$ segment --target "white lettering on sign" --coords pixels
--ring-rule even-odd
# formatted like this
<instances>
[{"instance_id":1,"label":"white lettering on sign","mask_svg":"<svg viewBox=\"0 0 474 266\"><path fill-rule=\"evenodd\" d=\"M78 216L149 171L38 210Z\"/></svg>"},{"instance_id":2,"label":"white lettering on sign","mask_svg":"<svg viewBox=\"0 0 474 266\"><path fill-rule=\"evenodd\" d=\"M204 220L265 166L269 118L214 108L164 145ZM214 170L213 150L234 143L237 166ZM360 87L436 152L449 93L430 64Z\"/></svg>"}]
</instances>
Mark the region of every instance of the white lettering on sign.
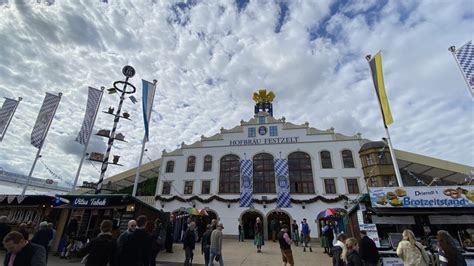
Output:
<instances>
[{"instance_id":1,"label":"white lettering on sign","mask_svg":"<svg viewBox=\"0 0 474 266\"><path fill-rule=\"evenodd\" d=\"M296 143L299 141L299 137L283 137L281 138L274 138L254 139L233 140L230 140L230 146L236 146L255 145L260 145L275 144Z\"/></svg>"},{"instance_id":2,"label":"white lettering on sign","mask_svg":"<svg viewBox=\"0 0 474 266\"><path fill-rule=\"evenodd\" d=\"M80 206L106 206L107 204L107 199L105 198L100 199L98 198L84 199L86 198L76 198L73 203L73 205Z\"/></svg>"}]
</instances>

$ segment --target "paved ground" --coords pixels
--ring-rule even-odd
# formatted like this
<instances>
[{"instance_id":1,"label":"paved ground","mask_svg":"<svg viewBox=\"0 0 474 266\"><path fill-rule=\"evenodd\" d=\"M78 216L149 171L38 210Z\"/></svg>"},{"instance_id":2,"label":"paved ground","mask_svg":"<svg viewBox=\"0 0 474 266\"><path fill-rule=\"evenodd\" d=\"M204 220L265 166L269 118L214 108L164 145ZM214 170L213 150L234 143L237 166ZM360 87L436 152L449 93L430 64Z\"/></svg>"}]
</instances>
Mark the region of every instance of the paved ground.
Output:
<instances>
[{"instance_id":1,"label":"paved ground","mask_svg":"<svg viewBox=\"0 0 474 266\"><path fill-rule=\"evenodd\" d=\"M223 257L225 265L260 265L258 266L268 265L273 266L282 265L280 252L278 243L266 242L261 253L257 253L252 241L239 242L231 239L224 239L223 248ZM302 266L331 266L331 260L326 254L322 253L322 249L317 245L313 248L313 252L303 252L302 247L292 247L295 265ZM164 265L168 266L183 265L184 259L184 253L180 244L175 244L173 251L175 253L160 253L157 258L157 265ZM57 266L80 265L79 260L72 260L68 261L57 258L59 257L50 256L49 266ZM204 265L204 257L200 253L200 243L197 243L194 258L193 265L200 266ZM0 252L0 258L2 262L5 252ZM218 263L213 264L218 266Z\"/></svg>"}]
</instances>

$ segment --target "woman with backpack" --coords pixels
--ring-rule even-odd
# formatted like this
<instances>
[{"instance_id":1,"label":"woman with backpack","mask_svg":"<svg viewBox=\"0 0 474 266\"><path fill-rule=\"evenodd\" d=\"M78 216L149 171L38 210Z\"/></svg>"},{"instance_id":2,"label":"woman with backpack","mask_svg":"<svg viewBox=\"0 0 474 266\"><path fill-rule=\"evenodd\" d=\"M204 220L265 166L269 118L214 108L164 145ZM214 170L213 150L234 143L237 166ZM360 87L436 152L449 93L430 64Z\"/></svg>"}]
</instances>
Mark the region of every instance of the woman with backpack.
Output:
<instances>
[{"instance_id":1,"label":"woman with backpack","mask_svg":"<svg viewBox=\"0 0 474 266\"><path fill-rule=\"evenodd\" d=\"M402 241L400 241L397 250L397 254L403 261L405 266L426 266L430 263L430 259L425 250L422 244L416 241L414 234L411 230L405 229L402 234Z\"/></svg>"}]
</instances>

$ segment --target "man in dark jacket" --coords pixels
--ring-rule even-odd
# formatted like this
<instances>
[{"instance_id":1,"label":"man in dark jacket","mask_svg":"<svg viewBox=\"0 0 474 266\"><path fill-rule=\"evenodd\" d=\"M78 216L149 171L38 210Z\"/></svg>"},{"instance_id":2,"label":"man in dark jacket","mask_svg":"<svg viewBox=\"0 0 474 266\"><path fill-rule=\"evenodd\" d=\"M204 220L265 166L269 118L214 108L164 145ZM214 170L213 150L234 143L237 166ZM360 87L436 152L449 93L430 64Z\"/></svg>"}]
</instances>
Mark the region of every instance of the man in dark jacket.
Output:
<instances>
[{"instance_id":1,"label":"man in dark jacket","mask_svg":"<svg viewBox=\"0 0 474 266\"><path fill-rule=\"evenodd\" d=\"M202 237L202 244L201 248L202 254L204 254L205 261L205 265L207 266L209 263L210 249L211 241L212 225L210 224L207 225L207 229L204 233Z\"/></svg>"},{"instance_id":2,"label":"man in dark jacket","mask_svg":"<svg viewBox=\"0 0 474 266\"><path fill-rule=\"evenodd\" d=\"M10 226L7 224L8 220L6 216L0 216L0 240L2 240L11 230ZM0 243L0 250L3 249L3 245L4 244Z\"/></svg>"},{"instance_id":3,"label":"man in dark jacket","mask_svg":"<svg viewBox=\"0 0 474 266\"><path fill-rule=\"evenodd\" d=\"M31 243L23 238L23 235L18 232L14 231L7 234L3 239L3 244L7 251L4 260L4 266L12 265L17 266L17 265L34 266L46 266L46 253L44 247L36 244Z\"/></svg>"},{"instance_id":4,"label":"man in dark jacket","mask_svg":"<svg viewBox=\"0 0 474 266\"><path fill-rule=\"evenodd\" d=\"M185 260L184 264L185 266L192 265L193 255L193 251L195 248L196 239L196 235L194 231L195 229L195 223L191 222L188 227L188 228L185 233L183 239L183 248L185 251Z\"/></svg>"},{"instance_id":5,"label":"man in dark jacket","mask_svg":"<svg viewBox=\"0 0 474 266\"><path fill-rule=\"evenodd\" d=\"M90 242L80 249L77 255L80 257L82 257L88 254L86 266L107 266L109 262L111 266L116 266L116 261L115 257L117 250L117 245L116 241L112 237L112 232L113 224L111 220L103 220L100 227L101 232L98 237L91 240Z\"/></svg>"},{"instance_id":6,"label":"man in dark jacket","mask_svg":"<svg viewBox=\"0 0 474 266\"><path fill-rule=\"evenodd\" d=\"M119 239L119 256L118 261L119 265L128 266L148 266L150 261L151 251L151 238L149 234L145 230L147 223L147 217L143 215L136 218L136 222L137 228L133 233L127 233L124 237L120 236Z\"/></svg>"},{"instance_id":7,"label":"man in dark jacket","mask_svg":"<svg viewBox=\"0 0 474 266\"><path fill-rule=\"evenodd\" d=\"M361 240L359 242L359 254L362 260L364 266L376 266L379 260L379 255L378 250L373 240L371 239L367 236L367 232L365 230L361 230L360 232L361 236Z\"/></svg>"},{"instance_id":8,"label":"man in dark jacket","mask_svg":"<svg viewBox=\"0 0 474 266\"><path fill-rule=\"evenodd\" d=\"M173 253L172 249L174 240L173 237L174 239L173 231L174 233L174 217L172 214L170 217L170 220L167 227L166 232L165 248L167 253Z\"/></svg>"},{"instance_id":9,"label":"man in dark jacket","mask_svg":"<svg viewBox=\"0 0 474 266\"><path fill-rule=\"evenodd\" d=\"M49 228L48 227L48 222L44 221L40 223L40 230L37 231L34 235L31 241L33 243L43 246L46 252L46 263L48 260L48 254L49 248L48 243L52 240L53 236L53 231Z\"/></svg>"}]
</instances>

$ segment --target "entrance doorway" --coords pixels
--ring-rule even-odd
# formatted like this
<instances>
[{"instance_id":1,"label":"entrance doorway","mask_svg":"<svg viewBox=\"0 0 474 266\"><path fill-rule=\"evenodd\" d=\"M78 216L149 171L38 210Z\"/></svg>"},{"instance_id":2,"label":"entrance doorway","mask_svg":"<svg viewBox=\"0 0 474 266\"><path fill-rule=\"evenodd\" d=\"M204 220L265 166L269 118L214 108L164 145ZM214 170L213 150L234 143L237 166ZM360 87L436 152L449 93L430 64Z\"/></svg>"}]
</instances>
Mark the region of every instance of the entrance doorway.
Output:
<instances>
[{"instance_id":1,"label":"entrance doorway","mask_svg":"<svg viewBox=\"0 0 474 266\"><path fill-rule=\"evenodd\" d=\"M282 224L286 224L290 229L291 223L291 219L289 215L285 212L281 211L273 211L268 214L268 220L267 218L268 224L268 240L272 240L273 239L272 230L272 225L276 230L276 235L280 231L280 227Z\"/></svg>"},{"instance_id":2,"label":"entrance doorway","mask_svg":"<svg viewBox=\"0 0 474 266\"><path fill-rule=\"evenodd\" d=\"M243 213L240 218L244 227L244 238L247 239L253 239L254 237L254 228L256 221L257 217L259 217L261 221L261 222L263 226L263 215L257 211L249 210Z\"/></svg>"}]
</instances>

